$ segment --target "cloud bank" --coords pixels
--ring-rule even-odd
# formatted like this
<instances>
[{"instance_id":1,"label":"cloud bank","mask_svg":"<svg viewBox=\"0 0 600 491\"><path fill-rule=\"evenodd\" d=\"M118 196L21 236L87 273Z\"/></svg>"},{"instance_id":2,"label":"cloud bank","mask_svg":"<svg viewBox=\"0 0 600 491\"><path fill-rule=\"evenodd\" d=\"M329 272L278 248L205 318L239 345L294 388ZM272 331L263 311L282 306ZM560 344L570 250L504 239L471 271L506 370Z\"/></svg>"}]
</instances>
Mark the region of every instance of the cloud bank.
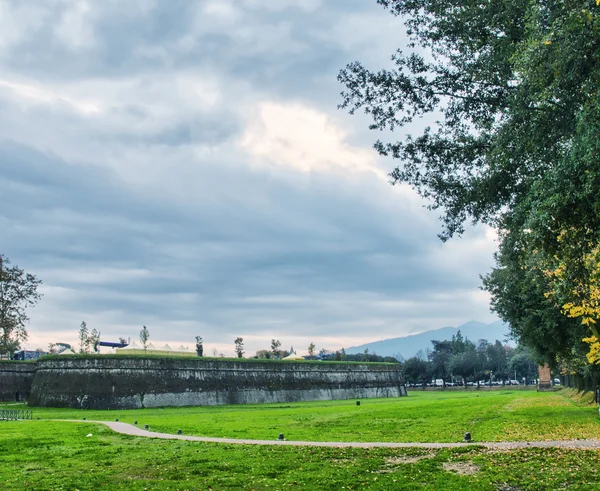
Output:
<instances>
[{"instance_id":1,"label":"cloud bank","mask_svg":"<svg viewBox=\"0 0 600 491\"><path fill-rule=\"evenodd\" d=\"M275 338L303 352L312 340L321 348L337 348L476 320L492 322L487 296L478 290L480 274L490 268L495 247L493 231L479 227L444 245L436 238L441 224L411 189L386 182L394 162L378 158L364 119L337 111L340 88L335 79L338 70L356 58L380 67L404 40L400 23L373 2L269 1L250 0L189 2L56 0L44 2L5 2L0 5L0 208L0 252L43 280L43 299L31 313L29 348L44 347L51 341L75 342L80 321L84 320L107 340L137 336L143 323L149 327L152 341L191 344L195 335L203 335L207 350L233 354L233 339L242 335L249 355Z\"/></svg>"}]
</instances>

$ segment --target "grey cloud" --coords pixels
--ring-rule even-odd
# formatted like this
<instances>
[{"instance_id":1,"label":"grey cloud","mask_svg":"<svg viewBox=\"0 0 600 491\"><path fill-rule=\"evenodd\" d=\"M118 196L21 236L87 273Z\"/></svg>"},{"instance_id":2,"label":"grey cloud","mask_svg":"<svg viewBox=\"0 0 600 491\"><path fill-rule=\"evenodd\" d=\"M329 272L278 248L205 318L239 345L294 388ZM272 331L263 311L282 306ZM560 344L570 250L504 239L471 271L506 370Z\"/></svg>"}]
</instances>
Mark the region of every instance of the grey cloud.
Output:
<instances>
[{"instance_id":1,"label":"grey cloud","mask_svg":"<svg viewBox=\"0 0 600 491\"><path fill-rule=\"evenodd\" d=\"M334 76L345 63L368 53L378 63L399 38L386 23L380 34L370 19L388 19L378 6L355 1L314 3L314 10L291 7L276 9L281 3L250 2L228 28L197 16L198 2L156 2L156 8L136 11L133 3L120 9L121 2L93 2L87 25L93 42L73 47L55 35L54 26L60 22L66 3L44 3L45 23L32 34L14 42L0 55L0 64L7 79L36 78L42 88L59 94L52 100L26 100L0 86L0 196L4 197L0 215L0 251L44 280L47 295L32 314L32 333L50 335L60 328L76 330L81 316L96 324L106 336L135 335L143 322L153 329L153 338L188 342L198 333L215 342L229 342L231 334L288 339L310 337L344 339L349 337L380 338L476 318L484 320L486 305L472 296L480 274L492 258L474 245L483 232L474 229L463 240L467 256L437 242L437 218L368 173L352 175L337 171L303 173L295 169L257 164L235 144L247 124L245 112L257 101L304 102L324 113L334 113L339 89ZM205 75L220 91L215 103L193 106L185 92L179 93L176 78L196 67L199 80ZM371 139L359 133L360 126L337 113L332 120L354 130L355 146ZM93 100L96 93L103 107L89 114L78 107L80 93Z\"/></svg>"},{"instance_id":2,"label":"grey cloud","mask_svg":"<svg viewBox=\"0 0 600 491\"><path fill-rule=\"evenodd\" d=\"M331 335L350 331L349 324L342 322L365 318L359 332L372 320L368 300L358 301L363 292L378 291L377 298L411 300L415 306L398 310L415 316L432 293L450 288L470 287L469 282L457 282L456 277L439 277L438 271L428 268L419 245L429 231L420 231L409 218L400 218L407 231L401 240L391 223L393 209L387 212L350 195L328 195L324 201L321 187L328 184L324 177L307 196L278 182L269 189L257 175L240 173L237 179L255 191L269 195L278 207L213 208L207 215L188 214L159 196L149 197L124 187L107 169L72 166L14 145L3 144L2 194L17 182L40 190L33 207L24 196L9 195L14 207L7 210L3 219L12 219L14 230L7 226L11 239L1 244L7 253L26 258L33 269L50 263L68 274L47 284L73 289L73 300L67 300L63 307L95 311L116 311L133 318L144 319L194 322L199 319L215 326L234 326L243 331L262 324L265 317L285 332L301 324L305 332L319 333L319 325L326 324ZM77 273L82 266L90 270L140 268L150 273L142 278L107 278L97 283L78 280ZM299 300L290 304L247 303L248 296L270 297L287 294ZM46 243L34 243L30 232L18 232L22 222L46 236ZM385 309L376 314L384 318L399 309ZM303 222L316 224L307 235ZM56 233L45 231L45 223L51 223ZM372 219L386 212L388 220ZM218 186L221 176L211 184Z\"/></svg>"}]
</instances>

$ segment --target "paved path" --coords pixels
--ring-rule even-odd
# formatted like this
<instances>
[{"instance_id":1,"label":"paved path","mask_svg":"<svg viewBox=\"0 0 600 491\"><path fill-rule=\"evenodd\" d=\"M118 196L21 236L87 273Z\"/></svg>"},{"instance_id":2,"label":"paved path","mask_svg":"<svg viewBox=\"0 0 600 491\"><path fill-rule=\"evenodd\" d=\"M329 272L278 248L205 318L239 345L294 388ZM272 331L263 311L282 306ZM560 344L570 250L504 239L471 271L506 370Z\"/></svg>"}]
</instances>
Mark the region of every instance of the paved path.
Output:
<instances>
[{"instance_id":1,"label":"paved path","mask_svg":"<svg viewBox=\"0 0 600 491\"><path fill-rule=\"evenodd\" d=\"M390 442L316 442L285 440L259 440L204 437L161 433L149 431L127 423L119 422L93 421L76 421L81 422L102 424L119 433L135 436L164 439L234 444L253 445L307 446L320 447L341 447L364 448L380 447L389 448L428 448L432 449L464 447L468 445L480 446L491 449L502 450L507 450L523 448L557 448L580 449L600 449L600 440L533 441L529 442L483 442L461 443L412 443Z\"/></svg>"}]
</instances>

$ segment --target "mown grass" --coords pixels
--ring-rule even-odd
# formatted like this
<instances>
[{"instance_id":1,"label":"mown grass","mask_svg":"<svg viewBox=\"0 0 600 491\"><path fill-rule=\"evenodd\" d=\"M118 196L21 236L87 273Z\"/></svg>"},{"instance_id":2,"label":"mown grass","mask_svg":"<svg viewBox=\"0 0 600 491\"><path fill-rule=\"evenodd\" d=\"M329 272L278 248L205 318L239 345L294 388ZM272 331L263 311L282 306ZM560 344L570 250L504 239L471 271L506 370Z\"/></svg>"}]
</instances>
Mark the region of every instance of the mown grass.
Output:
<instances>
[{"instance_id":1,"label":"mown grass","mask_svg":"<svg viewBox=\"0 0 600 491\"><path fill-rule=\"evenodd\" d=\"M484 392L410 392L408 397L389 399L366 399L358 407L355 400L310 402L304 403L144 409L140 410L112 410L108 411L34 408L34 416L44 419L115 420L132 423L137 420L140 426L148 424L153 431L176 433L179 428L185 434L192 435L252 439L275 439L281 432L290 440L325 441L453 442L460 441L468 430L476 441L561 440L594 438L600 435L600 421L597 410L562 393L538 393L534 391L505 391Z\"/></svg>"},{"instance_id":2,"label":"mown grass","mask_svg":"<svg viewBox=\"0 0 600 491\"><path fill-rule=\"evenodd\" d=\"M369 449L228 445L149 439L116 434L104 427L88 423L36 421L0 422L0 490L89 490L93 489L130 490L254 489L259 490L300 488L312 490L369 489L498 490L598 489L600 485L600 452L550 449L529 449L507 452L494 452L471 446L454 450L402 449Z\"/></svg>"}]
</instances>

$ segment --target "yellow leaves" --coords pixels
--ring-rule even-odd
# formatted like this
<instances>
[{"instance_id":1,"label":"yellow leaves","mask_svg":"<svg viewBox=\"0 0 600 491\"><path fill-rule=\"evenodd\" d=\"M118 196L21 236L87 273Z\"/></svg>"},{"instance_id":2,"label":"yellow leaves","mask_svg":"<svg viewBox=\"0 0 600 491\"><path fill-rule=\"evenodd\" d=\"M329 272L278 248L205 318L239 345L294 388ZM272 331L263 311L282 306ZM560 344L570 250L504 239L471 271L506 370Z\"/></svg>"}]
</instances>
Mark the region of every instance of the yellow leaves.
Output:
<instances>
[{"instance_id":1,"label":"yellow leaves","mask_svg":"<svg viewBox=\"0 0 600 491\"><path fill-rule=\"evenodd\" d=\"M592 335L600 338L597 322L600 317L600 242L591 251L578 259L583 261L584 275L577 275L573 280L571 272L573 259L567 253L565 257L555 256L553 264L549 266L545 272L551 284L551 288L546 298L559 297L562 288L562 293L567 294L571 301L562 305L562 312L570 318L581 318L581 324L587 327ZM586 338L590 348L589 352L586 356L589 363L594 364L600 364L600 342ZM559 243L566 241L576 230L565 229L561 231L557 237ZM566 285L570 291L563 291ZM577 263L574 267L579 267L582 263ZM599 6L600 0L596 0Z\"/></svg>"},{"instance_id":2,"label":"yellow leaves","mask_svg":"<svg viewBox=\"0 0 600 491\"><path fill-rule=\"evenodd\" d=\"M587 359L590 364L600 364L600 343L596 337L597 336L591 336L582 340L590 345L589 351L586 355Z\"/></svg>"}]
</instances>

